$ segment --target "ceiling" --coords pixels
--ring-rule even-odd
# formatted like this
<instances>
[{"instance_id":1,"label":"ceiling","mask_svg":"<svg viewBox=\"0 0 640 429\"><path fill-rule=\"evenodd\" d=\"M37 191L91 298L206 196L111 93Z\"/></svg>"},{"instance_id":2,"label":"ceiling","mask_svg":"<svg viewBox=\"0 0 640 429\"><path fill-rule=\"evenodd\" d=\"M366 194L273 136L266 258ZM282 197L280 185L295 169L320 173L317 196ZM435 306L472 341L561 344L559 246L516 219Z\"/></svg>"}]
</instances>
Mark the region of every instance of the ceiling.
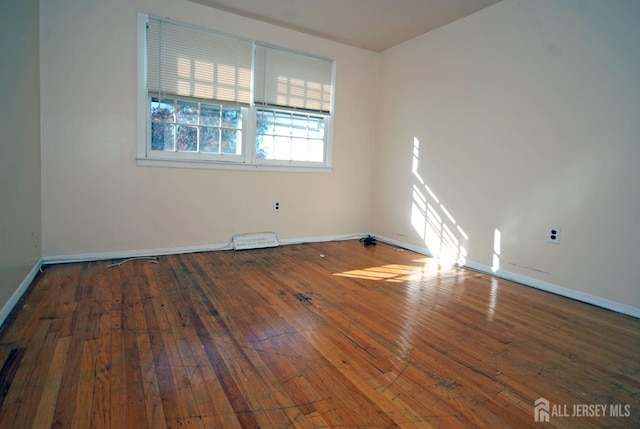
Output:
<instances>
[{"instance_id":1,"label":"ceiling","mask_svg":"<svg viewBox=\"0 0 640 429\"><path fill-rule=\"evenodd\" d=\"M501 0L191 0L191 1L243 16L327 39L378 52L455 21L496 3Z\"/></svg>"}]
</instances>

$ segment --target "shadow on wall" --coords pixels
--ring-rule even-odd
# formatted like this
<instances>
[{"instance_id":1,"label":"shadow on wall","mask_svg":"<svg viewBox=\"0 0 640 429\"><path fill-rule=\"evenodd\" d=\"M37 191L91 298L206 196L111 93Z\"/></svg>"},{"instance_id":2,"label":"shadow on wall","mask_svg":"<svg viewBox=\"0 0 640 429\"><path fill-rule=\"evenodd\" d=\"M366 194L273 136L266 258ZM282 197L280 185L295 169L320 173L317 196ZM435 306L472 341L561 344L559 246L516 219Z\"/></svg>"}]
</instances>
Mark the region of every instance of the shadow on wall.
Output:
<instances>
[{"instance_id":1,"label":"shadow on wall","mask_svg":"<svg viewBox=\"0 0 640 429\"><path fill-rule=\"evenodd\" d=\"M461 265L465 265L467 253L466 247L469 237L433 191L427 184L420 173L421 156L419 139L414 136L412 163L413 182L411 216L411 224L433 256L444 262Z\"/></svg>"}]
</instances>

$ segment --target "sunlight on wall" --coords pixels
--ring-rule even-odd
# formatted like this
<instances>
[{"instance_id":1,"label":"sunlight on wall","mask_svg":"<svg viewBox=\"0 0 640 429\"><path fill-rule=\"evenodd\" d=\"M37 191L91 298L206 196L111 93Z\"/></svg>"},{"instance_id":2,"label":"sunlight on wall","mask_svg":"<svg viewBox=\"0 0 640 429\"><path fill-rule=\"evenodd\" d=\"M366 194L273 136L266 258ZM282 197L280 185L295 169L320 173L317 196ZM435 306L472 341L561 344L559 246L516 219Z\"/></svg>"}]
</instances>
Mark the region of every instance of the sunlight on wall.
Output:
<instances>
[{"instance_id":1,"label":"sunlight on wall","mask_svg":"<svg viewBox=\"0 0 640 429\"><path fill-rule=\"evenodd\" d=\"M412 164L412 171L416 181L413 186L413 192L411 214L411 224L434 257L446 262L462 265L466 262L467 251L464 246L468 240L468 236L456 221L449 211L440 201L421 176L419 172L420 156L420 140L414 136Z\"/></svg>"},{"instance_id":2,"label":"sunlight on wall","mask_svg":"<svg viewBox=\"0 0 640 429\"><path fill-rule=\"evenodd\" d=\"M495 228L494 233L494 243L492 263L492 271L495 272L499 270L500 266L501 239L501 234L499 230Z\"/></svg>"}]
</instances>

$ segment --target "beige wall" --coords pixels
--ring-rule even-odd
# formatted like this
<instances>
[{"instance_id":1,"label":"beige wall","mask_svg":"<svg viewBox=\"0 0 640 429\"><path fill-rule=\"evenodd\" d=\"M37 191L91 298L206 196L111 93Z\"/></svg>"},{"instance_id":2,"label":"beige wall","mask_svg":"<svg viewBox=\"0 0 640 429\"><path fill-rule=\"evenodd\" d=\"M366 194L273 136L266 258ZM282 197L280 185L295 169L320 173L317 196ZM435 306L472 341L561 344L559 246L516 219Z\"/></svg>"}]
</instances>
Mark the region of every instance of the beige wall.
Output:
<instances>
[{"instance_id":1,"label":"beige wall","mask_svg":"<svg viewBox=\"0 0 640 429\"><path fill-rule=\"evenodd\" d=\"M382 236L431 249L434 254L453 246L466 261L492 267L494 253L499 253L500 270L640 308L640 229L637 222L640 217L640 139L640 49L640 1L506 0L476 14L384 52L381 63L380 123L375 182L376 212L374 231ZM547 244L546 233L549 226L561 226L561 244ZM495 229L501 236L499 252L494 251Z\"/></svg>"},{"instance_id":2,"label":"beige wall","mask_svg":"<svg viewBox=\"0 0 640 429\"><path fill-rule=\"evenodd\" d=\"M0 4L0 91L2 95L2 105L0 117L0 211L0 308L6 303L41 258L41 223L40 146L39 66L38 13L38 0L3 0Z\"/></svg>"},{"instance_id":3,"label":"beige wall","mask_svg":"<svg viewBox=\"0 0 640 429\"><path fill-rule=\"evenodd\" d=\"M53 256L228 243L234 234L264 231L275 231L280 239L339 235L364 232L371 228L367 211L371 189L374 133L372 117L375 112L375 68L378 59L373 53L297 33L229 14L185 0L110 0L62 0L42 3L41 28L43 160L43 206L44 256ZM329 174L275 173L142 167L136 165L136 21L138 12L160 15L273 44L335 59L337 63L337 81L335 107L333 172ZM273 213L273 203L276 199L282 203L282 212Z\"/></svg>"}]
</instances>

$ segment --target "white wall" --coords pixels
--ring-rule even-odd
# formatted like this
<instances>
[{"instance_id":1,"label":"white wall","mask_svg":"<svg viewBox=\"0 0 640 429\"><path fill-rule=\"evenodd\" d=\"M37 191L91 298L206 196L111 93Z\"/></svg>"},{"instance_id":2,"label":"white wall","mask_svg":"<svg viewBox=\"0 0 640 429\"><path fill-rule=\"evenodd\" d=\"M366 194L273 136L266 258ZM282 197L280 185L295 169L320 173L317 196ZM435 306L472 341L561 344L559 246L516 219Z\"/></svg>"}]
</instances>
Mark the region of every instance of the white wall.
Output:
<instances>
[{"instance_id":1,"label":"white wall","mask_svg":"<svg viewBox=\"0 0 640 429\"><path fill-rule=\"evenodd\" d=\"M41 2L43 200L43 243L45 256L54 256L227 243L234 234L262 231L275 231L280 239L337 235L364 232L370 227L367 211L371 189L374 133L371 118L375 112L375 69L378 59L372 52L353 48L243 18L187 1L173 0L61 0ZM334 59L337 63L333 172L329 174L280 173L140 167L136 165L136 21L138 12L154 14ZM274 214L272 206L275 199L282 203L282 211Z\"/></svg>"},{"instance_id":2,"label":"white wall","mask_svg":"<svg viewBox=\"0 0 640 429\"><path fill-rule=\"evenodd\" d=\"M40 142L38 0L3 0L0 4L0 92L2 96L2 106L0 110L0 213L0 308L6 303L41 258L41 227Z\"/></svg>"},{"instance_id":3,"label":"white wall","mask_svg":"<svg viewBox=\"0 0 640 429\"><path fill-rule=\"evenodd\" d=\"M501 233L499 254L500 270L640 308L640 228L638 224L640 217L640 84L640 2L633 0L506 0L487 9L384 52L381 63L380 127L377 149L375 231L385 237L438 251L447 236L465 250L459 253L468 261L492 267L495 229ZM548 226L561 226L561 243L556 245L545 242ZM417 167L412 168L416 144ZM421 193L426 201L415 203Z\"/></svg>"}]
</instances>

